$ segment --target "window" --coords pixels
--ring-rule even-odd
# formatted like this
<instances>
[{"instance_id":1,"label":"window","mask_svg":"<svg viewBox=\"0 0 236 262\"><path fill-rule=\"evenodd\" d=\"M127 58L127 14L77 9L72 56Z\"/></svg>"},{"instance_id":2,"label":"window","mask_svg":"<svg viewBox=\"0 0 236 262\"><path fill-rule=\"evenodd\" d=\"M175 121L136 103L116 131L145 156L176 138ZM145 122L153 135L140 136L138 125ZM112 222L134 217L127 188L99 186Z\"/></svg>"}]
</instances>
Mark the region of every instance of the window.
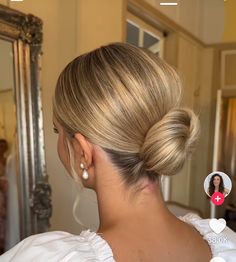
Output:
<instances>
[{"instance_id":1,"label":"window","mask_svg":"<svg viewBox=\"0 0 236 262\"><path fill-rule=\"evenodd\" d=\"M163 51L163 41L164 39L162 33L155 28L146 23L139 18L135 16L130 13L128 13L128 18L126 24L127 29L126 42L134 45L137 46L146 48L162 57Z\"/></svg>"}]
</instances>

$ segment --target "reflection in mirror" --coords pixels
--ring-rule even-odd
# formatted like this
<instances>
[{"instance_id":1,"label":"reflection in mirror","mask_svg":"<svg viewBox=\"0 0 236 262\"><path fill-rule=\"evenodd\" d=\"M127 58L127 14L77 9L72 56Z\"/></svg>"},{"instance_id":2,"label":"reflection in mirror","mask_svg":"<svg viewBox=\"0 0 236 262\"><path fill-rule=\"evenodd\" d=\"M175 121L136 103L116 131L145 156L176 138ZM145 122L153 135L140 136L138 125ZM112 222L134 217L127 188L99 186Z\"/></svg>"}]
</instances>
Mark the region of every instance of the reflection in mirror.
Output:
<instances>
[{"instance_id":1,"label":"reflection in mirror","mask_svg":"<svg viewBox=\"0 0 236 262\"><path fill-rule=\"evenodd\" d=\"M13 56L13 50L12 43L4 40L0 39L0 251L1 253L15 245L20 240L19 227L19 215L18 198L16 158L16 121L15 108L14 89Z\"/></svg>"}]
</instances>

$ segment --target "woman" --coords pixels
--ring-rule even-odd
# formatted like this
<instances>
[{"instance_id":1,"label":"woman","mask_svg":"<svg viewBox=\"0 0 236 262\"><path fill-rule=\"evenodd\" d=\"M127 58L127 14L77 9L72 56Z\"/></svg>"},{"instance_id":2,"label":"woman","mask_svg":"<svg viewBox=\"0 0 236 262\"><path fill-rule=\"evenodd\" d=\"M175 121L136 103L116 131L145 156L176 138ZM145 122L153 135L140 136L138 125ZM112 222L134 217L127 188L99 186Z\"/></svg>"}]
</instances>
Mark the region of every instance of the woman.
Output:
<instances>
[{"instance_id":1,"label":"woman","mask_svg":"<svg viewBox=\"0 0 236 262\"><path fill-rule=\"evenodd\" d=\"M229 194L229 190L224 187L224 182L222 176L220 174L216 173L217 174L212 175L210 180L208 192L209 192L209 196L212 196L215 192L219 192L223 194L225 196L227 196Z\"/></svg>"},{"instance_id":2,"label":"woman","mask_svg":"<svg viewBox=\"0 0 236 262\"><path fill-rule=\"evenodd\" d=\"M206 240L214 234L209 228L208 221L195 216L189 216L179 219L172 215L165 206L161 193L160 182L160 175L174 175L181 169L187 156L192 152L198 133L198 121L192 110L180 108L180 81L175 71L155 55L142 49L124 43L114 43L97 49L73 60L61 73L56 88L54 102L54 129L58 136L58 152L61 160L68 172L76 181L81 180L85 187L93 189L97 194L100 219L100 225L97 233L84 230L78 237L64 232L51 232L30 237L8 252L1 261L102 261L135 262L140 261L151 262L156 261L209 262L213 254L227 257L227 252L235 253L235 235L228 228L224 231L231 244L229 248L208 244Z\"/></svg>"}]
</instances>

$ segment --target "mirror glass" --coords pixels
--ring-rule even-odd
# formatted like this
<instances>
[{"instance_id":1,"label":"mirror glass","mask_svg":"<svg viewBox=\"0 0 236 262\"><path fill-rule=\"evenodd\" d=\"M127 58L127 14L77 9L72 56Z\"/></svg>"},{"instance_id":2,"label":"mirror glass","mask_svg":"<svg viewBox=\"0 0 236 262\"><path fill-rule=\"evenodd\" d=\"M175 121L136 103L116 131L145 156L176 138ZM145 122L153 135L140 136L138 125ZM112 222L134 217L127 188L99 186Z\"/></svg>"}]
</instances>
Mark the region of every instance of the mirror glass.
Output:
<instances>
[{"instance_id":1,"label":"mirror glass","mask_svg":"<svg viewBox=\"0 0 236 262\"><path fill-rule=\"evenodd\" d=\"M12 247L20 240L19 227L19 217L17 176L16 157L16 132L17 132L15 103L14 90L14 75L13 52L13 48L12 43L2 39L0 39L0 252L2 253Z\"/></svg>"}]
</instances>

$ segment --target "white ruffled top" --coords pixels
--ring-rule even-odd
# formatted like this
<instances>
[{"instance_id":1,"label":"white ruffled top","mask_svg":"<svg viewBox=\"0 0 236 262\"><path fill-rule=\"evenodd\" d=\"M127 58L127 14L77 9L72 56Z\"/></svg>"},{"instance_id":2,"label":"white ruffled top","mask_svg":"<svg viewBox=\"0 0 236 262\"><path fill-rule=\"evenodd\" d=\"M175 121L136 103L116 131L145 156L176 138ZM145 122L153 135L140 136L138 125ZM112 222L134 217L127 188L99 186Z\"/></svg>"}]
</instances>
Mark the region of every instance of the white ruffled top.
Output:
<instances>
[{"instance_id":1,"label":"white ruffled top","mask_svg":"<svg viewBox=\"0 0 236 262\"><path fill-rule=\"evenodd\" d=\"M194 214L188 214L182 217L179 217L181 220L191 225L196 228L197 231L202 235L203 239L207 241L211 249L212 255L214 257L218 257L222 258L227 262L235 262L236 260L236 233L231 230L230 228L226 227L221 233L217 234L211 229L209 225L210 219L201 219L198 215ZM216 260L218 261L220 262L220 260Z\"/></svg>"},{"instance_id":2,"label":"white ruffled top","mask_svg":"<svg viewBox=\"0 0 236 262\"><path fill-rule=\"evenodd\" d=\"M88 231L82 231L80 235L73 235L69 233L60 231L49 232L35 235L29 237L22 241L13 248L7 252L0 256L0 262L6 262L10 261L13 262L47 262L45 261L54 262L99 262L103 261L110 262L115 262L112 251L110 247L107 242L94 232Z\"/></svg>"},{"instance_id":3,"label":"white ruffled top","mask_svg":"<svg viewBox=\"0 0 236 262\"><path fill-rule=\"evenodd\" d=\"M0 262L43 262L47 261L52 262L102 262L100 261L109 262L115 262L111 248L103 238L94 232L88 230L83 232L79 235L73 235L69 233L58 231L45 233L31 236L22 241L13 248L1 256L0 257ZM189 214L179 219L195 227L209 244L214 257L219 257L224 258L226 262L236 262L236 233L227 228L221 233L217 235L209 228L209 219L202 219L196 215L192 214Z\"/></svg>"}]
</instances>

